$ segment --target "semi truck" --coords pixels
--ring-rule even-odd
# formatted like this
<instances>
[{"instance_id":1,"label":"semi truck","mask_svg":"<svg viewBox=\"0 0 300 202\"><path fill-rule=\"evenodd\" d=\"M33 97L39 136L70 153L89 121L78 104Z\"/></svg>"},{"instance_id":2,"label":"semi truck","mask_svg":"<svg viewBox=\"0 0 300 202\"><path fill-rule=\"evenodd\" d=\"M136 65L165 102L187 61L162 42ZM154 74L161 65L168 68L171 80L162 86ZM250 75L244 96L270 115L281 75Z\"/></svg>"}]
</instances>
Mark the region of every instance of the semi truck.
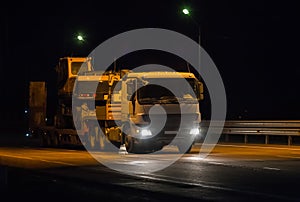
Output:
<instances>
[{"instance_id":1,"label":"semi truck","mask_svg":"<svg viewBox=\"0 0 300 202\"><path fill-rule=\"evenodd\" d=\"M48 96L49 90L46 81L30 81L29 86L28 117L28 135L33 139L40 139L40 146L49 146L53 147L71 145L81 146L81 142L73 123L72 108L72 95L74 84L78 75L79 71L92 71L93 69L91 61L91 58L85 57L62 57L64 58L59 58L58 63L55 67L56 75L56 85L52 87L57 96ZM56 99L49 99L53 97Z\"/></svg>"},{"instance_id":2,"label":"semi truck","mask_svg":"<svg viewBox=\"0 0 300 202\"><path fill-rule=\"evenodd\" d=\"M73 63L76 58L65 58L67 61L63 67L61 62L57 67L58 76L68 78L66 79L60 79L61 83L57 86L58 98L58 105L53 127L36 121L35 127L30 127L31 131L39 136L43 145L50 146L60 146L68 144L74 145L83 145L88 149L104 151L112 145L117 148L124 146L129 153L148 153L161 150L165 146L171 144L176 145L180 153L186 153L190 152L192 146L195 141L200 138L200 130L199 125L201 121L201 117L199 101L203 100L203 83L199 81L193 73L189 72L161 71L142 71L138 72L127 69L104 71L96 71L92 66L91 59L81 58L83 69L78 68L74 74L72 72ZM175 92L169 90L175 87Z\"/></svg>"}]
</instances>

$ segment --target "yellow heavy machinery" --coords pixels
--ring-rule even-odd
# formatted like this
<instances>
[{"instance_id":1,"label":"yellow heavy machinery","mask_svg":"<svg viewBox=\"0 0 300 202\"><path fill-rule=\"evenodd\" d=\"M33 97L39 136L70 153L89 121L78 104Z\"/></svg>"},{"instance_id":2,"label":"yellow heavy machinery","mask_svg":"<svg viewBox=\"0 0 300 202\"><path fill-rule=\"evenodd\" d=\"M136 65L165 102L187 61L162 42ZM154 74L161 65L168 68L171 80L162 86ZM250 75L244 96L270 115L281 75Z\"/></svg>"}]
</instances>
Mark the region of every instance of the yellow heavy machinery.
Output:
<instances>
[{"instance_id":1,"label":"yellow heavy machinery","mask_svg":"<svg viewBox=\"0 0 300 202\"><path fill-rule=\"evenodd\" d=\"M90 71L94 70L91 64L91 58L83 57L65 57L59 59L57 66L55 68L57 75L57 84L55 88L57 95L57 99L53 100L48 99L47 83L44 81L32 81L29 85L29 132L31 136L40 138L42 146L55 146L69 144L75 144L80 145L81 143L73 123L72 106L72 94L76 78L80 72ZM47 104L55 105L55 115L50 125L47 122Z\"/></svg>"},{"instance_id":2,"label":"yellow heavy machinery","mask_svg":"<svg viewBox=\"0 0 300 202\"><path fill-rule=\"evenodd\" d=\"M84 145L89 149L105 151L107 144L120 148L123 144L129 153L146 153L158 151L167 145L172 144L176 145L181 153L189 152L195 139L199 137L201 117L199 101L203 99L203 85L192 72L159 71L137 72L125 69L117 71L93 71L91 58L61 58L57 67L58 82L57 91L58 95L57 112L52 126L39 122L31 121L30 130L41 137L43 145L50 146L60 146L68 144ZM31 106L30 110L31 118L44 113L34 110L33 98L36 93L41 94L41 89L32 86L42 84L31 82ZM172 87L177 86L180 90L176 95L163 85ZM41 105L45 106L46 96L39 98ZM32 92L37 88L40 92ZM45 108L39 108L45 112Z\"/></svg>"}]
</instances>

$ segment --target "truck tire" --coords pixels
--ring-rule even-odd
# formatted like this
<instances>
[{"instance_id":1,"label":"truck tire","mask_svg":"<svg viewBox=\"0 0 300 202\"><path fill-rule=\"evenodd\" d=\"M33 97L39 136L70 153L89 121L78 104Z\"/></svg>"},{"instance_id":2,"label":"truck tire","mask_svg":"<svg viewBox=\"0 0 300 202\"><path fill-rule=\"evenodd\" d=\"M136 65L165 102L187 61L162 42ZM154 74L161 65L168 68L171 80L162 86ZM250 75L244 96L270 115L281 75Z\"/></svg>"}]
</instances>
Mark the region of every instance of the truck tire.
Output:
<instances>
[{"instance_id":1,"label":"truck tire","mask_svg":"<svg viewBox=\"0 0 300 202\"><path fill-rule=\"evenodd\" d=\"M45 147L51 147L52 146L51 137L51 132L47 131L46 130L45 137L45 145L44 143Z\"/></svg>"},{"instance_id":2,"label":"truck tire","mask_svg":"<svg viewBox=\"0 0 300 202\"><path fill-rule=\"evenodd\" d=\"M97 138L98 136L97 144L100 146L98 146L100 150L104 151L108 151L109 148L110 150L109 144L113 144L112 141L111 143L105 133L105 130L101 129L100 128L102 127L98 128Z\"/></svg>"},{"instance_id":3,"label":"truck tire","mask_svg":"<svg viewBox=\"0 0 300 202\"><path fill-rule=\"evenodd\" d=\"M132 137L129 135L125 135L125 146L128 153L132 153L136 152L134 150L134 141L133 137Z\"/></svg>"},{"instance_id":4,"label":"truck tire","mask_svg":"<svg viewBox=\"0 0 300 202\"><path fill-rule=\"evenodd\" d=\"M53 144L52 142L53 147L57 147L60 146L59 141L59 134L56 132L55 132L52 137L52 140Z\"/></svg>"},{"instance_id":5,"label":"truck tire","mask_svg":"<svg viewBox=\"0 0 300 202\"><path fill-rule=\"evenodd\" d=\"M96 145L96 137L93 135L89 134L88 143L89 150L90 149L95 149Z\"/></svg>"},{"instance_id":6,"label":"truck tire","mask_svg":"<svg viewBox=\"0 0 300 202\"><path fill-rule=\"evenodd\" d=\"M48 145L47 146L48 141L47 140L45 136L44 138L44 135L40 137L40 146L43 147L47 147Z\"/></svg>"},{"instance_id":7,"label":"truck tire","mask_svg":"<svg viewBox=\"0 0 300 202\"><path fill-rule=\"evenodd\" d=\"M98 138L99 134L99 130L98 132L99 128L98 127L92 124L90 127L89 125L88 140L87 148L92 150L99 149L100 147L99 136Z\"/></svg>"},{"instance_id":8,"label":"truck tire","mask_svg":"<svg viewBox=\"0 0 300 202\"><path fill-rule=\"evenodd\" d=\"M39 146L42 147L46 147L47 145L46 137L45 136L44 131L40 130L38 130L38 134L40 142Z\"/></svg>"},{"instance_id":9,"label":"truck tire","mask_svg":"<svg viewBox=\"0 0 300 202\"><path fill-rule=\"evenodd\" d=\"M99 150L104 151L107 146L108 143L109 145L109 142L107 138L103 133L102 135L99 126L95 125L94 125L90 127L89 126L88 141L88 148L94 150Z\"/></svg>"},{"instance_id":10,"label":"truck tire","mask_svg":"<svg viewBox=\"0 0 300 202\"><path fill-rule=\"evenodd\" d=\"M137 153L137 150L134 137L133 138L130 134L130 126L126 125L123 128L122 134L123 132L124 142L125 146L128 153Z\"/></svg>"}]
</instances>

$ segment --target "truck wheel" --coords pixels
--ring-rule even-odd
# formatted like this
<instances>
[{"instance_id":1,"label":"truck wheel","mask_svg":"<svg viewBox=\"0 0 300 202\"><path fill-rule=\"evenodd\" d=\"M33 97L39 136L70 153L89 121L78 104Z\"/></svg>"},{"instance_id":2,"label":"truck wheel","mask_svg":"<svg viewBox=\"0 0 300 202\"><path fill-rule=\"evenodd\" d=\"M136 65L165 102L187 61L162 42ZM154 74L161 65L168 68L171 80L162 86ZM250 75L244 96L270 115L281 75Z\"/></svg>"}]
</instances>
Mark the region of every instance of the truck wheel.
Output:
<instances>
[{"instance_id":1,"label":"truck wheel","mask_svg":"<svg viewBox=\"0 0 300 202\"><path fill-rule=\"evenodd\" d=\"M52 138L53 142L53 144L51 144L55 147L58 147L59 145L59 134L56 132L55 132Z\"/></svg>"},{"instance_id":2,"label":"truck wheel","mask_svg":"<svg viewBox=\"0 0 300 202\"><path fill-rule=\"evenodd\" d=\"M108 138L105 134L105 130L104 133L102 129L102 135L101 132L98 127L98 134L97 132L98 139L97 144L99 144L99 149L104 150L110 147L107 146L111 143L110 142Z\"/></svg>"},{"instance_id":3,"label":"truck wheel","mask_svg":"<svg viewBox=\"0 0 300 202\"><path fill-rule=\"evenodd\" d=\"M46 137L44 137L44 135L40 137L40 146L43 147L47 147L48 145L47 144L48 142Z\"/></svg>"},{"instance_id":4,"label":"truck wheel","mask_svg":"<svg viewBox=\"0 0 300 202\"><path fill-rule=\"evenodd\" d=\"M46 138L45 136L46 142L45 146L47 147L51 147L52 145L50 134L51 133L47 131Z\"/></svg>"},{"instance_id":5,"label":"truck wheel","mask_svg":"<svg viewBox=\"0 0 300 202\"><path fill-rule=\"evenodd\" d=\"M141 145L137 145L135 142L135 138L130 135L130 128L129 126L125 126L123 130L124 143L127 151L128 153L132 153L139 154L146 153L148 152L144 149L143 149Z\"/></svg>"},{"instance_id":6,"label":"truck wheel","mask_svg":"<svg viewBox=\"0 0 300 202\"><path fill-rule=\"evenodd\" d=\"M128 153L135 153L135 146L134 139L130 134L130 126L126 125L123 128L122 134L124 138L124 142L126 149Z\"/></svg>"},{"instance_id":7,"label":"truck wheel","mask_svg":"<svg viewBox=\"0 0 300 202\"><path fill-rule=\"evenodd\" d=\"M39 132L38 135L39 133L40 143L41 148L42 147L46 147L47 145L46 137L45 136L44 131L41 130L37 132Z\"/></svg>"},{"instance_id":8,"label":"truck wheel","mask_svg":"<svg viewBox=\"0 0 300 202\"><path fill-rule=\"evenodd\" d=\"M96 143L95 139L96 141L96 137L90 134L89 135L88 141L89 145L88 143L89 149L94 149L96 144L95 141Z\"/></svg>"},{"instance_id":9,"label":"truck wheel","mask_svg":"<svg viewBox=\"0 0 300 202\"><path fill-rule=\"evenodd\" d=\"M88 138L88 148L94 150L94 149L98 149L100 146L99 139L98 135L99 135L98 131L98 127L96 126L91 126L89 127Z\"/></svg>"},{"instance_id":10,"label":"truck wheel","mask_svg":"<svg viewBox=\"0 0 300 202\"><path fill-rule=\"evenodd\" d=\"M133 137L132 137L129 135L125 135L125 145L127 152L132 153L134 153L134 141Z\"/></svg>"}]
</instances>

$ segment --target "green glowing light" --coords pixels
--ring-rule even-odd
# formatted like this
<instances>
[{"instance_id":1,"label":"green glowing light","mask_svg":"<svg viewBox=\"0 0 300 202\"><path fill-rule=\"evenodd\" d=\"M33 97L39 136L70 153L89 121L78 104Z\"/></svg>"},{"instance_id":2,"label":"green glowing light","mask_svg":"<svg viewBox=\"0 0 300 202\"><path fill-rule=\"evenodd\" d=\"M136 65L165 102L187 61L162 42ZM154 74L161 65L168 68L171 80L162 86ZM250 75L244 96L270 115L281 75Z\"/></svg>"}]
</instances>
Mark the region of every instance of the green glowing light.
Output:
<instances>
[{"instance_id":1,"label":"green glowing light","mask_svg":"<svg viewBox=\"0 0 300 202\"><path fill-rule=\"evenodd\" d=\"M184 8L182 11L185 15L189 15L190 13L188 9Z\"/></svg>"},{"instance_id":2,"label":"green glowing light","mask_svg":"<svg viewBox=\"0 0 300 202\"><path fill-rule=\"evenodd\" d=\"M77 39L80 41L84 41L84 40L83 36L79 35L78 34Z\"/></svg>"}]
</instances>

